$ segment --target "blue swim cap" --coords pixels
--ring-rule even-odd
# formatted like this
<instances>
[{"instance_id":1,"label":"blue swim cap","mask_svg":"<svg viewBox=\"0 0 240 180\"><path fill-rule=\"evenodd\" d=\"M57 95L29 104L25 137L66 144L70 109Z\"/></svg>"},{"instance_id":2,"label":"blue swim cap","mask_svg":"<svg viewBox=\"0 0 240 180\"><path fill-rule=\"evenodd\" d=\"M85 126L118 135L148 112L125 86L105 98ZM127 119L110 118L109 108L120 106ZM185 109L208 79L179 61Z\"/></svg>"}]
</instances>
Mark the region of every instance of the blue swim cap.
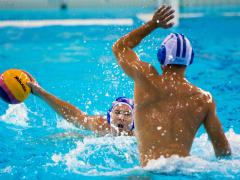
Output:
<instances>
[{"instance_id":1,"label":"blue swim cap","mask_svg":"<svg viewBox=\"0 0 240 180\"><path fill-rule=\"evenodd\" d=\"M193 62L194 56L194 52L190 42L187 37L182 34L176 33L172 33L166 37L160 47L157 54L158 60L161 64L165 66L169 64L186 65L191 65Z\"/></svg>"},{"instance_id":2,"label":"blue swim cap","mask_svg":"<svg viewBox=\"0 0 240 180\"><path fill-rule=\"evenodd\" d=\"M120 104L125 104L129 106L131 109L133 113L134 111L134 104L133 100L125 97L119 97L114 101L113 100L112 105L111 107L107 112L107 119L109 124L111 124L111 117L110 113L111 113L113 108ZM134 116L132 113L132 117L131 132L134 128Z\"/></svg>"}]
</instances>

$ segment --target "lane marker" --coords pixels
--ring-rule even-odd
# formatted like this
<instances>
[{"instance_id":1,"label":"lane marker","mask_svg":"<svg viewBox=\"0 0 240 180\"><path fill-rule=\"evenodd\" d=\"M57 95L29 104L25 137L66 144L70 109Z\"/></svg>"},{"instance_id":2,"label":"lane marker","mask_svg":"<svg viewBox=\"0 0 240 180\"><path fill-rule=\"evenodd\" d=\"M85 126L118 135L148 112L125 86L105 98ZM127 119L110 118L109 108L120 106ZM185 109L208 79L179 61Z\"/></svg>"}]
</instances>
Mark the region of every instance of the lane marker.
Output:
<instances>
[{"instance_id":1,"label":"lane marker","mask_svg":"<svg viewBox=\"0 0 240 180\"><path fill-rule=\"evenodd\" d=\"M240 12L225 12L224 11L223 16L232 17L236 16L236 17L240 16Z\"/></svg>"},{"instance_id":2,"label":"lane marker","mask_svg":"<svg viewBox=\"0 0 240 180\"><path fill-rule=\"evenodd\" d=\"M180 16L180 18L197 18L205 16L204 15L204 13L181 13Z\"/></svg>"},{"instance_id":3,"label":"lane marker","mask_svg":"<svg viewBox=\"0 0 240 180\"><path fill-rule=\"evenodd\" d=\"M202 13L181 13L180 16L180 18L193 18L202 17L205 15ZM147 21L151 20L151 19L153 15L153 13L141 13L137 14L137 17L141 20L146 22Z\"/></svg>"},{"instance_id":4,"label":"lane marker","mask_svg":"<svg viewBox=\"0 0 240 180\"><path fill-rule=\"evenodd\" d=\"M203 13L180 13L180 18L186 19L189 18L197 18L206 16L209 16ZM146 22L150 20L151 20L151 19L153 15L153 13L139 13L138 15L137 13L137 18L138 18L143 21ZM240 16L240 12L225 12L221 14L220 15L220 16L235 17L236 17Z\"/></svg>"},{"instance_id":5,"label":"lane marker","mask_svg":"<svg viewBox=\"0 0 240 180\"><path fill-rule=\"evenodd\" d=\"M133 21L131 18L128 18L124 19L63 19L43 20L14 20L0 21L0 27L10 27L8 26L15 27L20 27L29 28L36 27L55 26L85 26L96 25L101 26L116 25L120 25L129 26L133 25Z\"/></svg>"},{"instance_id":6,"label":"lane marker","mask_svg":"<svg viewBox=\"0 0 240 180\"><path fill-rule=\"evenodd\" d=\"M130 26L134 24L133 19L129 18L124 18L120 19L62 19L42 20L6 20L0 21L0 27L15 27L32 28L36 27L55 26L89 26L93 25L100 26L117 25ZM196 18L203 17L206 15L203 13L181 13L179 18ZM140 13L136 15L139 19L145 22L150 20L152 17L153 13ZM227 17L238 17L240 16L240 12L225 12L220 15Z\"/></svg>"}]
</instances>

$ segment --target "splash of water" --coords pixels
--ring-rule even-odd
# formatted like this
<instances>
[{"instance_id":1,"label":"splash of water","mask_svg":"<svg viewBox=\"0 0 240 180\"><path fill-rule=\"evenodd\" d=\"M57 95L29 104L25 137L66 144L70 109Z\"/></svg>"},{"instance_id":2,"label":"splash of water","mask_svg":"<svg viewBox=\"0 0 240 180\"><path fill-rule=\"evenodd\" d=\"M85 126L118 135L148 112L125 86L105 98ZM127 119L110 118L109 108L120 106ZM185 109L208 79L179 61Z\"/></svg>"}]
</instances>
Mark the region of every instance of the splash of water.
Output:
<instances>
[{"instance_id":1,"label":"splash of water","mask_svg":"<svg viewBox=\"0 0 240 180\"><path fill-rule=\"evenodd\" d=\"M23 103L19 103L21 104L11 105L9 105L7 110L6 111L4 115L0 116L0 120L1 120L9 124L13 124L17 126L28 127L28 120L29 122L28 114L28 110L27 106Z\"/></svg>"},{"instance_id":2,"label":"splash of water","mask_svg":"<svg viewBox=\"0 0 240 180\"><path fill-rule=\"evenodd\" d=\"M57 128L59 128L67 130L72 130L70 129L74 130L78 130L77 126L76 128L72 123L70 123L63 118L59 116L57 116L57 126L56 124Z\"/></svg>"},{"instance_id":3,"label":"splash of water","mask_svg":"<svg viewBox=\"0 0 240 180\"><path fill-rule=\"evenodd\" d=\"M108 176L114 176L128 174L126 175L141 174L144 172L151 172L163 174L168 174L177 175L175 174L190 176L201 176L205 174L209 175L209 174L221 177L234 177L240 174L240 135L235 133L233 129L230 129L226 134L232 149L232 158L219 160L215 158L214 152L211 143L206 134L202 134L201 136L196 138L193 144L191 152L191 156L183 158L184 157L173 156L169 158L160 157L159 159L151 160L145 168L140 168L139 163L137 147L137 140L133 137L112 137L90 138L85 138L83 142L77 141L76 144L76 148L72 149L67 154L53 154L52 159L56 165L60 163L64 164L70 172L91 176L97 176L101 175Z\"/></svg>"},{"instance_id":4,"label":"splash of water","mask_svg":"<svg viewBox=\"0 0 240 180\"><path fill-rule=\"evenodd\" d=\"M191 156L183 158L175 155L169 158L160 157L159 159L149 161L148 165L143 169L148 171L152 171L156 173L179 174L188 175L190 176L198 174L198 175L209 174L216 176L222 176L230 178L237 176L240 172L240 135L235 133L233 129L229 129L229 131L225 133L228 140L229 140L232 150L232 157L228 159L222 159L220 160L216 159L212 145L208 138L207 134L203 134L199 137L195 139L191 151Z\"/></svg>"},{"instance_id":5,"label":"splash of water","mask_svg":"<svg viewBox=\"0 0 240 180\"><path fill-rule=\"evenodd\" d=\"M136 140L132 137L102 137L98 138L86 137L83 142L77 141L76 143L76 147L65 154L53 154L52 159L55 163L61 163L65 164L68 170L75 173L87 175L93 175L98 176L99 174L104 175L115 175L115 172L119 174L120 170L122 175L123 172L129 172L129 168L137 169L134 165L138 160L136 145ZM130 154L127 152L135 152L134 154ZM134 149L131 148L134 147Z\"/></svg>"}]
</instances>

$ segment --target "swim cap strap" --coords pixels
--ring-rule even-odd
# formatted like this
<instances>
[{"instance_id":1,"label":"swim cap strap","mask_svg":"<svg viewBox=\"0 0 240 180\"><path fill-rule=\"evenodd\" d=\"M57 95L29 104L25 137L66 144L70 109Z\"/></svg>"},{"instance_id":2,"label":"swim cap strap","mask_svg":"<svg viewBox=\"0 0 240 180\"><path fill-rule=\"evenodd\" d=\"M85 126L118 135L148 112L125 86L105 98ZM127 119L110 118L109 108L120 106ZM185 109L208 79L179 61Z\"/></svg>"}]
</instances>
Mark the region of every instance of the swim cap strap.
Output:
<instances>
[{"instance_id":1,"label":"swim cap strap","mask_svg":"<svg viewBox=\"0 0 240 180\"><path fill-rule=\"evenodd\" d=\"M189 65L191 65L193 62L194 56L194 52L192 48L192 50L191 57Z\"/></svg>"},{"instance_id":2,"label":"swim cap strap","mask_svg":"<svg viewBox=\"0 0 240 180\"><path fill-rule=\"evenodd\" d=\"M158 60L160 63L161 64L163 65L165 63L166 55L166 49L164 45L160 45L162 46L160 47L157 54Z\"/></svg>"}]
</instances>

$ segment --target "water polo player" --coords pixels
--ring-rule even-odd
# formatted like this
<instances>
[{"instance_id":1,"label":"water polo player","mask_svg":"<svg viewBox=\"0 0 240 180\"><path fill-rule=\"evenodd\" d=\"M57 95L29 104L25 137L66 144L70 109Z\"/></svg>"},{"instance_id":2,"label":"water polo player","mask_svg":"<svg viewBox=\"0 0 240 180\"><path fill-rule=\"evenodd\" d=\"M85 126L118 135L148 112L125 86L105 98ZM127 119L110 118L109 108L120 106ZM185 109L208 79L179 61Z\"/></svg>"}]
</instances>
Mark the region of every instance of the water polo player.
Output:
<instances>
[{"instance_id":1,"label":"water polo player","mask_svg":"<svg viewBox=\"0 0 240 180\"><path fill-rule=\"evenodd\" d=\"M27 83L31 88L33 94L39 97L46 102L60 115L69 122L73 123L76 126L81 128L82 127L91 130L100 135L111 134L115 136L121 135L125 135L132 136L134 127L133 115L134 111L134 105L133 100L129 99L125 97L119 97L112 103L112 107L107 111L107 117L98 115L94 116L90 116L83 112L81 110L67 102L64 101L51 94L42 88L30 74L28 74L31 78L31 82Z\"/></svg>"},{"instance_id":2,"label":"water polo player","mask_svg":"<svg viewBox=\"0 0 240 180\"><path fill-rule=\"evenodd\" d=\"M217 157L227 156L231 154L231 150L219 120L216 113L216 106L210 93L204 91L190 83L186 80L185 75L186 67L193 63L193 49L190 42L185 35L173 33L168 36L159 47L157 55L159 61L162 67L163 74L159 74L155 68L151 64L141 61L134 50L135 47L148 35L154 30L158 28L170 28L173 24L169 22L174 18L174 10L168 6L162 6L157 10L152 19L145 24L120 38L113 46L113 51L120 65L127 75L131 77L134 81L134 88L135 117L134 121L136 128L136 134L138 141L138 145L141 163L142 166L146 166L149 161L153 159L157 159L162 156L169 157L173 155L183 156L188 156L193 142L194 137L199 127L203 124L211 140Z\"/></svg>"}]
</instances>

